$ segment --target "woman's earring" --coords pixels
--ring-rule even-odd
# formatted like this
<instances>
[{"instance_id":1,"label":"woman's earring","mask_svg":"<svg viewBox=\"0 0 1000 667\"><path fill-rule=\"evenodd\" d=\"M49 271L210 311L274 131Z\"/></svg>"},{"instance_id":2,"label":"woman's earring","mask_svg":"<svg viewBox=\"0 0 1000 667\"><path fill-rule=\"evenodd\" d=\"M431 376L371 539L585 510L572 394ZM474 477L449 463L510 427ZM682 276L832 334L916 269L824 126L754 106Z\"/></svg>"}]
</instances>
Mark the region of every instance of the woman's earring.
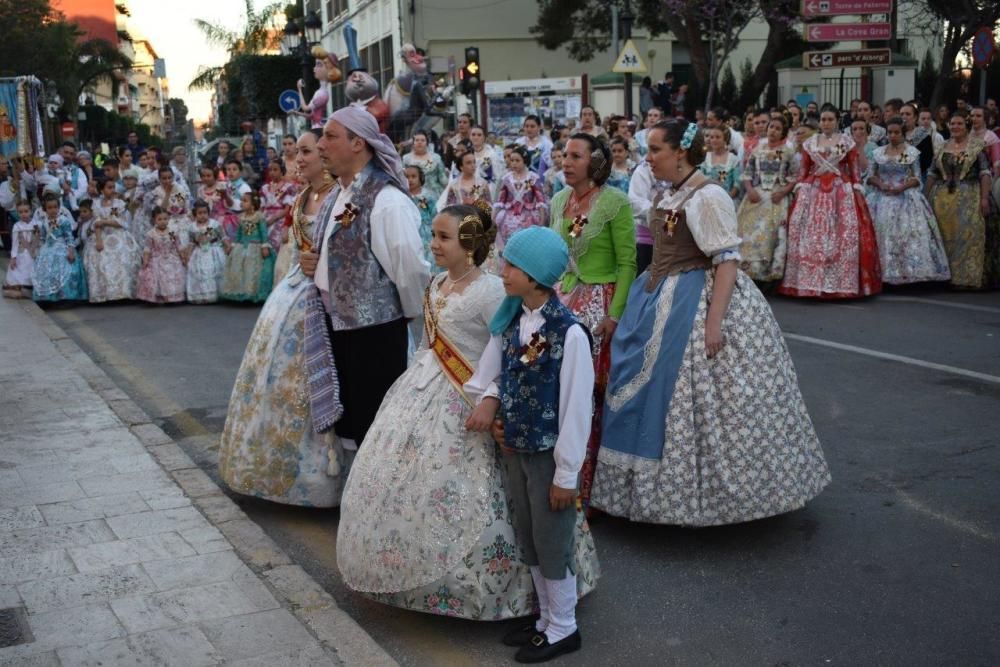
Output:
<instances>
[{"instance_id":1,"label":"woman's earring","mask_svg":"<svg viewBox=\"0 0 1000 667\"><path fill-rule=\"evenodd\" d=\"M470 249L466 254L467 256L467 266L472 267L474 263L473 258L473 253Z\"/></svg>"}]
</instances>

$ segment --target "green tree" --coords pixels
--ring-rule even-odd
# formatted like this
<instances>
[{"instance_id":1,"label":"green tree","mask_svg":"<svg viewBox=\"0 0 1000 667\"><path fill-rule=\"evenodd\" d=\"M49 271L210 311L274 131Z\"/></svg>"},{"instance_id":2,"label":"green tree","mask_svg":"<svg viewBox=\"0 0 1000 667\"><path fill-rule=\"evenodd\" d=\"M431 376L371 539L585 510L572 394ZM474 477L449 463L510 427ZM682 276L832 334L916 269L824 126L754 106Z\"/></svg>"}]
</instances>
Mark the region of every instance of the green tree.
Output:
<instances>
[{"instance_id":1,"label":"green tree","mask_svg":"<svg viewBox=\"0 0 1000 667\"><path fill-rule=\"evenodd\" d=\"M287 87L286 83L298 76L300 62L296 56L274 55L239 55L224 66L223 80L226 88L225 104L220 106L219 124L231 132L237 132L242 121L248 120L284 117L285 113L278 106L279 95Z\"/></svg>"},{"instance_id":2,"label":"green tree","mask_svg":"<svg viewBox=\"0 0 1000 667\"><path fill-rule=\"evenodd\" d=\"M741 115L740 111L734 106L736 104L738 92L736 81L730 64L727 64L726 68L723 72L720 80L718 102L735 113Z\"/></svg>"},{"instance_id":3,"label":"green tree","mask_svg":"<svg viewBox=\"0 0 1000 667\"><path fill-rule=\"evenodd\" d=\"M907 18L914 27L928 34L942 35L942 48L939 75L935 80L929 96L929 105L933 107L947 101L947 94L953 74L956 70L958 56L970 43L976 31L983 26L989 26L995 30L1000 20L1000 3L995 0L917 0L907 5Z\"/></svg>"},{"instance_id":4,"label":"green tree","mask_svg":"<svg viewBox=\"0 0 1000 667\"><path fill-rule=\"evenodd\" d=\"M753 19L762 19L768 25L768 35L763 53L754 70L750 88L745 92L748 99L757 99L776 75L774 67L780 60L803 51L804 45L793 25L799 18L799 0L634 0L630 6L636 12L636 26L647 31L652 38L670 31L689 51L693 73L687 108L693 108L707 100L718 82L718 74L725 65L730 54L738 45L743 28ZM624 7L624 0L539 0L538 20L531 30L540 44L549 49L565 47L575 59L585 63L609 47L613 4Z\"/></svg>"},{"instance_id":5,"label":"green tree","mask_svg":"<svg viewBox=\"0 0 1000 667\"><path fill-rule=\"evenodd\" d=\"M185 136L185 130L187 123L187 119L188 109L183 99L177 98L169 98L168 103L171 110L174 139L180 140L180 138Z\"/></svg>"},{"instance_id":6,"label":"green tree","mask_svg":"<svg viewBox=\"0 0 1000 667\"><path fill-rule=\"evenodd\" d=\"M241 29L234 30L226 26L201 19L194 19L195 26L202 32L208 43L225 48L231 60L239 55L256 55L278 48L283 33L277 29L275 18L285 10L279 2L269 4L259 10L255 10L252 0L244 0L245 4L244 12L245 20ZM225 65L215 66L202 65L188 87L192 90L213 88L216 82L223 76Z\"/></svg>"},{"instance_id":7,"label":"green tree","mask_svg":"<svg viewBox=\"0 0 1000 667\"><path fill-rule=\"evenodd\" d=\"M746 110L751 106L755 106L756 98L750 97L754 94L753 77L753 66L748 58L741 64L739 79L739 93L734 108L741 110Z\"/></svg>"},{"instance_id":8,"label":"green tree","mask_svg":"<svg viewBox=\"0 0 1000 667\"><path fill-rule=\"evenodd\" d=\"M933 91L936 82L939 75L939 71L930 48L925 53L916 77L916 94L926 102Z\"/></svg>"}]
</instances>

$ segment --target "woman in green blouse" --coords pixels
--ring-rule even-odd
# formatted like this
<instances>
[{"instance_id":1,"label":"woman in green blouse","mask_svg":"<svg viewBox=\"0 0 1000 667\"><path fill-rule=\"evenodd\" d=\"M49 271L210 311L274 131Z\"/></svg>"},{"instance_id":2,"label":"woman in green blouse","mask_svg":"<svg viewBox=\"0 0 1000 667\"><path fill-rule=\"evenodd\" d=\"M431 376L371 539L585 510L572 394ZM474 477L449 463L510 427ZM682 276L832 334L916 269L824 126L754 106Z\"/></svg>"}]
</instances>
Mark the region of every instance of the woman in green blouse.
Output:
<instances>
[{"instance_id":1,"label":"woman in green blouse","mask_svg":"<svg viewBox=\"0 0 1000 667\"><path fill-rule=\"evenodd\" d=\"M576 133L568 141L564 155L563 170L567 187L554 196L550 205L551 219L550 226L561 233L570 250L570 265L556 289L564 304L573 311L592 334L595 373L594 416L586 457L581 473L580 490L584 508L588 505L601 434L601 415L610 362L610 340L625 307L629 289L636 275L636 248L634 220L627 195L617 189L605 185L612 166L610 151L604 142L586 133Z\"/></svg>"}]
</instances>

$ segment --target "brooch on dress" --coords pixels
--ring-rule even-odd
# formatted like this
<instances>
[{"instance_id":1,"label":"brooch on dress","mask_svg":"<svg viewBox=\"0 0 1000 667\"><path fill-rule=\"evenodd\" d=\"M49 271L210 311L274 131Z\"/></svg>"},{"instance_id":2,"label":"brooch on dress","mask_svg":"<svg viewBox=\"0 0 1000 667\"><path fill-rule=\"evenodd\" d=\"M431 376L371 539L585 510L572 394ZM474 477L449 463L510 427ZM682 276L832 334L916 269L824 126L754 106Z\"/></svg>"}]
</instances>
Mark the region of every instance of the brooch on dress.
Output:
<instances>
[{"instance_id":1,"label":"brooch on dress","mask_svg":"<svg viewBox=\"0 0 1000 667\"><path fill-rule=\"evenodd\" d=\"M336 221L340 222L343 228L349 228L360 213L360 209L351 202L347 202L342 212L335 217Z\"/></svg>"},{"instance_id":2,"label":"brooch on dress","mask_svg":"<svg viewBox=\"0 0 1000 667\"><path fill-rule=\"evenodd\" d=\"M574 239L578 238L582 233L585 226L589 223L589 219L584 215L581 214L576 216L571 223L568 232L569 236Z\"/></svg>"},{"instance_id":3,"label":"brooch on dress","mask_svg":"<svg viewBox=\"0 0 1000 667\"><path fill-rule=\"evenodd\" d=\"M680 218L674 210L666 210L664 218L664 225L663 227L668 237L672 237L676 226Z\"/></svg>"},{"instance_id":4,"label":"brooch on dress","mask_svg":"<svg viewBox=\"0 0 1000 667\"><path fill-rule=\"evenodd\" d=\"M534 365L543 352L550 348L550 345L545 337L540 334L540 332L535 332L527 345L523 345L520 349L520 361L524 364L530 366Z\"/></svg>"}]
</instances>

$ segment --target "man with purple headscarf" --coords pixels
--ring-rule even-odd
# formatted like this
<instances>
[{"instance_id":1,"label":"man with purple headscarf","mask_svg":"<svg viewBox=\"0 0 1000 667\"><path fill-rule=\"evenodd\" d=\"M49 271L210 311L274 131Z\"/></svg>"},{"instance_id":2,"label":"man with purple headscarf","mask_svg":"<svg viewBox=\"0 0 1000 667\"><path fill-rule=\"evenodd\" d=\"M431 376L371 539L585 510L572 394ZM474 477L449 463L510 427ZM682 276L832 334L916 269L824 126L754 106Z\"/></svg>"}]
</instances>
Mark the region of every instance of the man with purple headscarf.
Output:
<instances>
[{"instance_id":1,"label":"man with purple headscarf","mask_svg":"<svg viewBox=\"0 0 1000 667\"><path fill-rule=\"evenodd\" d=\"M318 212L314 240L315 252L301 254L300 264L306 276L313 276L327 315L334 361L339 379L343 414L333 428L348 452L361 444L390 386L406 369L408 344L407 321L421 318L423 294L430 277L419 234L420 212L407 194L406 181L398 155L389 139L379 131L375 118L361 107L346 107L335 112L326 123L316 147L329 170L338 175L338 183Z\"/></svg>"}]
</instances>

